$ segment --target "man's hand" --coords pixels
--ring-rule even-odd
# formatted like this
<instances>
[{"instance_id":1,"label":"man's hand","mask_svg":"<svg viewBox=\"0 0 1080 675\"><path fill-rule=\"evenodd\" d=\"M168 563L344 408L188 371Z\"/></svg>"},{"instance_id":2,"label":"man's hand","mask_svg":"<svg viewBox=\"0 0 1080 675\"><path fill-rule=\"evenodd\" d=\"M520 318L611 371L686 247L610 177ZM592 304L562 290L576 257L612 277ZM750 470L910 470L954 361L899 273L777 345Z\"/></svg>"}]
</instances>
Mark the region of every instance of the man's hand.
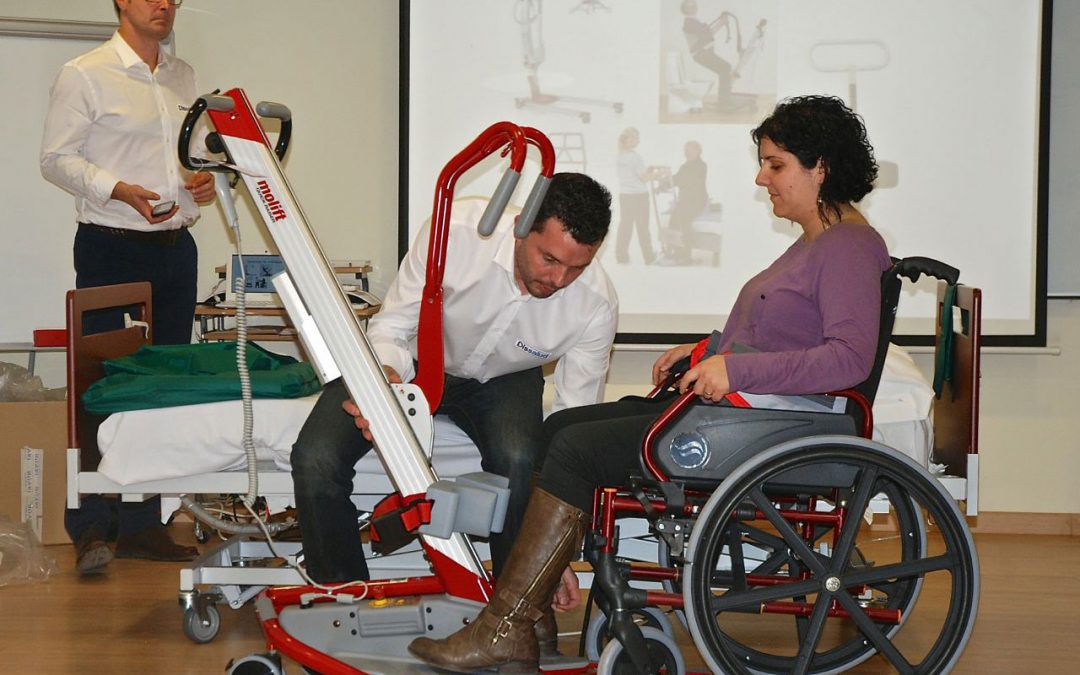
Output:
<instances>
[{"instance_id":1,"label":"man's hand","mask_svg":"<svg viewBox=\"0 0 1080 675\"><path fill-rule=\"evenodd\" d=\"M202 206L208 205L214 201L216 195L214 187L214 179L212 173L205 171L201 171L192 175L186 183L184 187L191 193L196 203Z\"/></svg>"},{"instance_id":2,"label":"man's hand","mask_svg":"<svg viewBox=\"0 0 1080 675\"><path fill-rule=\"evenodd\" d=\"M372 443L374 440L370 430L370 423L362 414L355 402L350 399L343 402L342 406L346 413L354 417L354 422L358 429L360 429L365 439ZM396 370L389 366L383 365L383 369L389 382L392 384L401 383L402 381Z\"/></svg>"},{"instance_id":3,"label":"man's hand","mask_svg":"<svg viewBox=\"0 0 1080 675\"><path fill-rule=\"evenodd\" d=\"M558 612L566 612L574 609L581 604L581 593L578 578L572 568L569 565L564 571L560 583L553 594L552 603L552 609Z\"/></svg>"},{"instance_id":4,"label":"man's hand","mask_svg":"<svg viewBox=\"0 0 1080 675\"><path fill-rule=\"evenodd\" d=\"M132 184L119 181L114 187L110 198L126 203L139 213L149 224L158 224L171 218L179 211L179 206L175 205L168 213L160 216L152 216L153 203L161 199L160 195L137 184Z\"/></svg>"},{"instance_id":5,"label":"man's hand","mask_svg":"<svg viewBox=\"0 0 1080 675\"><path fill-rule=\"evenodd\" d=\"M660 385L669 376L671 367L676 363L690 355L695 345L691 343L676 346L668 350L656 360L653 366L652 375L652 381L654 386Z\"/></svg>"}]
</instances>

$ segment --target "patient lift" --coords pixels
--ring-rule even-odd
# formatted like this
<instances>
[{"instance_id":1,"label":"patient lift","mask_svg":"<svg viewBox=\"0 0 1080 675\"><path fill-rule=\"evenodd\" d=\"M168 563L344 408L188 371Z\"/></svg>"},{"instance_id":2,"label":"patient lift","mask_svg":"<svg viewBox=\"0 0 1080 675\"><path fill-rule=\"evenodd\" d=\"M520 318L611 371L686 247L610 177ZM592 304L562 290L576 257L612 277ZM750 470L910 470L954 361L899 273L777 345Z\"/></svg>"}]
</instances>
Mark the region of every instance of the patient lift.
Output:
<instances>
[{"instance_id":1,"label":"patient lift","mask_svg":"<svg viewBox=\"0 0 1080 675\"><path fill-rule=\"evenodd\" d=\"M288 118L285 106L262 103L254 109L242 91L234 89L223 96L205 95L192 106L180 137L181 160L190 168L237 172L256 201L266 226L285 261L288 272L275 278L274 283L307 351L324 381L341 375L350 394L370 421L377 451L400 497L399 512L424 511L421 542L432 565L433 576L356 583L331 590L315 586L269 591L256 602L268 636L279 651L322 672L395 671L409 662L406 645L418 635L447 635L474 615L490 597L492 583L463 532L484 535L500 527L505 479L487 474L473 475L466 481L440 481L431 469L425 449L431 444L431 411L437 407L442 396L441 285L453 188L460 175L485 157L503 148L511 162L478 226L482 234L490 233L511 197L523 166L528 144L541 151L542 170L517 222L515 236L527 235L554 171L554 152L549 141L538 131L504 122L493 125L448 163L439 178L432 214L432 235L420 322L418 373L414 384L389 384L302 212L256 116ZM186 152L195 120L207 110L228 157L228 164L213 165L192 160ZM570 659L575 671L586 664ZM381 602L358 602L371 597ZM322 652L307 645L323 645Z\"/></svg>"}]
</instances>

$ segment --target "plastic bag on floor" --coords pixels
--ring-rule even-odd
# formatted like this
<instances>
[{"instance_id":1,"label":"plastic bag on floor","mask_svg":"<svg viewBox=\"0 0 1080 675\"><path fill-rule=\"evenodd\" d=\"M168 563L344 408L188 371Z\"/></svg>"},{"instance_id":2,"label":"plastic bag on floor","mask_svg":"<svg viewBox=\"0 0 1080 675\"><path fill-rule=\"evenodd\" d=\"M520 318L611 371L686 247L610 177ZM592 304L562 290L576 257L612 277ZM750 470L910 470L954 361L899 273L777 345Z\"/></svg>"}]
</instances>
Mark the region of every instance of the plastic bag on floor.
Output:
<instances>
[{"instance_id":1,"label":"plastic bag on floor","mask_svg":"<svg viewBox=\"0 0 1080 675\"><path fill-rule=\"evenodd\" d=\"M0 587L22 583L44 581L57 570L56 561L38 541L30 527L24 523L15 523L9 516L0 515Z\"/></svg>"},{"instance_id":2,"label":"plastic bag on floor","mask_svg":"<svg viewBox=\"0 0 1080 675\"><path fill-rule=\"evenodd\" d=\"M40 377L30 374L26 368L8 362L0 362L0 402L13 402L65 400L66 388L62 387L50 389L44 386Z\"/></svg>"}]
</instances>

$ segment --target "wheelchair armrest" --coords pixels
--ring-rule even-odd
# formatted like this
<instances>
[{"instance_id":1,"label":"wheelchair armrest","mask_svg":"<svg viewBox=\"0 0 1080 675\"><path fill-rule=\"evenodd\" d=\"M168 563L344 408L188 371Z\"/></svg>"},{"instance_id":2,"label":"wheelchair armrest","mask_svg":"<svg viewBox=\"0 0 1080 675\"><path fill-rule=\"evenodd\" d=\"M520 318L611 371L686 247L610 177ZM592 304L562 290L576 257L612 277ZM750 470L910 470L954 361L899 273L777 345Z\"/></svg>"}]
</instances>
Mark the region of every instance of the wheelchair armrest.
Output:
<instances>
[{"instance_id":1,"label":"wheelchair armrest","mask_svg":"<svg viewBox=\"0 0 1080 675\"><path fill-rule=\"evenodd\" d=\"M694 399L700 398L692 391L687 391L670 404L651 425L648 429L642 443L642 463L653 479L664 482L669 481L668 477L653 459L653 454L650 450L673 418L678 417L683 411L694 403Z\"/></svg>"},{"instance_id":2,"label":"wheelchair armrest","mask_svg":"<svg viewBox=\"0 0 1080 675\"><path fill-rule=\"evenodd\" d=\"M670 480L666 473L654 460L654 455L651 451L654 446L673 420L678 417L700 397L692 391L688 391L676 398L657 418L648 428L642 442L642 464L649 474L648 478L663 482ZM846 389L826 393L830 396L846 398L857 406L862 414L862 423L861 436L872 440L873 430L873 420L872 407L867 398L855 389ZM654 392L662 390L660 386Z\"/></svg>"},{"instance_id":3,"label":"wheelchair armrest","mask_svg":"<svg viewBox=\"0 0 1080 675\"><path fill-rule=\"evenodd\" d=\"M657 385L647 394L646 398L655 398L660 394L675 387L681 376L690 369L690 357L685 357L675 363L671 368L667 377Z\"/></svg>"},{"instance_id":4,"label":"wheelchair armrest","mask_svg":"<svg viewBox=\"0 0 1080 675\"><path fill-rule=\"evenodd\" d=\"M862 436L867 439L873 439L873 420L872 405L864 395L855 389L845 389L843 390L829 392L825 395L845 398L856 404L862 414Z\"/></svg>"}]
</instances>

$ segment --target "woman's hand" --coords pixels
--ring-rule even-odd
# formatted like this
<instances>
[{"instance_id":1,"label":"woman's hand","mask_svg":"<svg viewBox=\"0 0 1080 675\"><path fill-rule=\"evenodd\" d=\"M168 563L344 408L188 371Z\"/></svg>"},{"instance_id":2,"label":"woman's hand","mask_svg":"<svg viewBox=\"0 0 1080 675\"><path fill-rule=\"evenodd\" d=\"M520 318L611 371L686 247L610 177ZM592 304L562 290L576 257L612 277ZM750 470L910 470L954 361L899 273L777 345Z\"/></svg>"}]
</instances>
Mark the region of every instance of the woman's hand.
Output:
<instances>
[{"instance_id":1,"label":"woman's hand","mask_svg":"<svg viewBox=\"0 0 1080 675\"><path fill-rule=\"evenodd\" d=\"M566 612L574 609L581 603L581 596L579 583L576 574L569 565L564 571L559 585L554 592L551 605L554 611L561 612Z\"/></svg>"},{"instance_id":2,"label":"woman's hand","mask_svg":"<svg viewBox=\"0 0 1080 675\"><path fill-rule=\"evenodd\" d=\"M349 399L343 402L342 407L346 413L354 417L355 424L361 431L365 439L372 443L374 440L370 430L370 422L363 415L353 400ZM396 370L389 366L383 364L383 368L388 380L391 384L400 383L402 381Z\"/></svg>"},{"instance_id":3,"label":"woman's hand","mask_svg":"<svg viewBox=\"0 0 1080 675\"><path fill-rule=\"evenodd\" d=\"M676 346L668 350L656 360L653 366L652 375L652 382L654 386L658 386L669 376L671 367L679 361L689 356L695 346L693 343L689 343Z\"/></svg>"},{"instance_id":4,"label":"woman's hand","mask_svg":"<svg viewBox=\"0 0 1080 675\"><path fill-rule=\"evenodd\" d=\"M701 361L682 376L679 383L680 394L690 390L699 396L712 401L718 401L726 394L730 392L730 386L727 373L725 357L721 355L714 355Z\"/></svg>"}]
</instances>

